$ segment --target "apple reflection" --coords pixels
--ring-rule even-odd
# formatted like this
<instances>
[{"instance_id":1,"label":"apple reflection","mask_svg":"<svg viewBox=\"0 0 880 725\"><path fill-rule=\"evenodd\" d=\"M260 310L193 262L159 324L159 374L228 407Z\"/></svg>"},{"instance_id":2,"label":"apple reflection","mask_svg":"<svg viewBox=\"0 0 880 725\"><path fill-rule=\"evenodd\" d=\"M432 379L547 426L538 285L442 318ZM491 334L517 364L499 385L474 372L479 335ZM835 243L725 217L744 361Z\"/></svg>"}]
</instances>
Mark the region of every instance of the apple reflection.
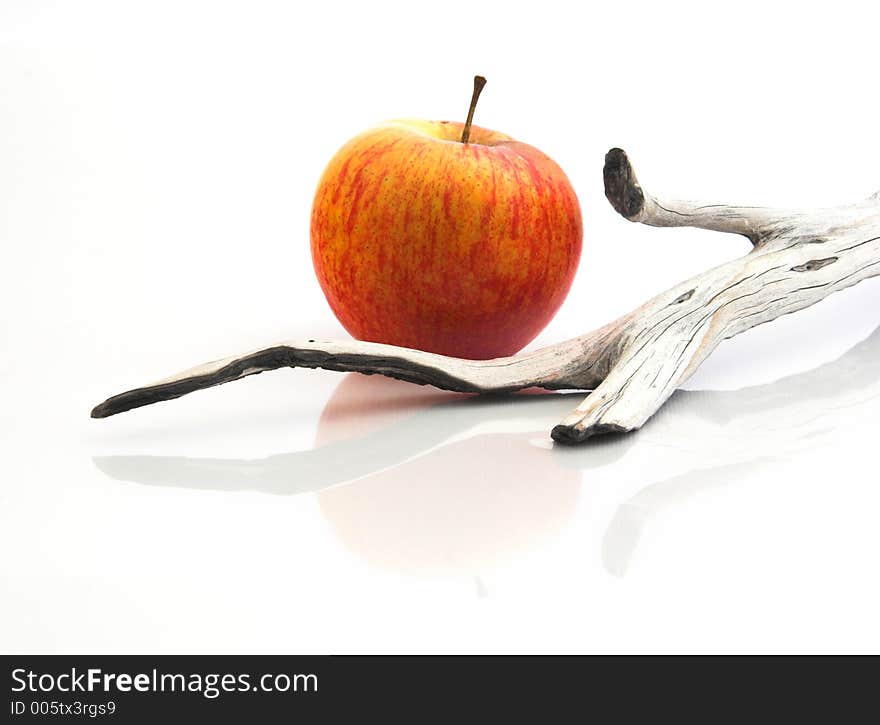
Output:
<instances>
[{"instance_id":1,"label":"apple reflection","mask_svg":"<svg viewBox=\"0 0 880 725\"><path fill-rule=\"evenodd\" d=\"M548 461L548 450L529 444L538 432L487 432L481 435L455 440L399 466L374 473L351 485L330 488L317 493L321 510L348 548L374 565L391 571L430 575L458 573L496 564L539 545L554 535L570 520L581 489L581 472ZM349 375L337 386L322 415L316 438L317 449L361 436L380 427L401 423L415 411L405 402L408 384L383 378ZM430 406L436 395L419 403L424 409Z\"/></svg>"}]
</instances>

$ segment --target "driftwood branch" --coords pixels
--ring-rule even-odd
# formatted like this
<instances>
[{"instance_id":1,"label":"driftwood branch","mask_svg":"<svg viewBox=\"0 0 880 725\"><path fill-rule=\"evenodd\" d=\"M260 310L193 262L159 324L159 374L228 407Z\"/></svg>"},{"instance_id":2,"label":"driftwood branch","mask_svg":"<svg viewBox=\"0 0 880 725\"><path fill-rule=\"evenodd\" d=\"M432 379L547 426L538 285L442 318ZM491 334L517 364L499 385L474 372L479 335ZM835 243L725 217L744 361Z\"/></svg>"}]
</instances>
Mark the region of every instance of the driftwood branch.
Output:
<instances>
[{"instance_id":1,"label":"driftwood branch","mask_svg":"<svg viewBox=\"0 0 880 725\"><path fill-rule=\"evenodd\" d=\"M376 374L453 391L472 393L505 393L529 387L592 390L582 403L551 432L559 443L578 443L594 435L610 431L623 432L638 429L700 365L722 340L817 302L832 293L880 273L880 194L854 205L816 210L790 210L673 200L652 196L642 189L625 153L615 148L607 154L604 172L606 195L616 210L628 220L654 226L687 226L743 235L754 245L748 254L691 278L652 299L634 311L594 332L530 353L487 361L466 360L376 343L309 340L283 344L203 365L149 386L118 394L93 409L92 416L99 418L280 367L303 367Z\"/></svg>"}]
</instances>

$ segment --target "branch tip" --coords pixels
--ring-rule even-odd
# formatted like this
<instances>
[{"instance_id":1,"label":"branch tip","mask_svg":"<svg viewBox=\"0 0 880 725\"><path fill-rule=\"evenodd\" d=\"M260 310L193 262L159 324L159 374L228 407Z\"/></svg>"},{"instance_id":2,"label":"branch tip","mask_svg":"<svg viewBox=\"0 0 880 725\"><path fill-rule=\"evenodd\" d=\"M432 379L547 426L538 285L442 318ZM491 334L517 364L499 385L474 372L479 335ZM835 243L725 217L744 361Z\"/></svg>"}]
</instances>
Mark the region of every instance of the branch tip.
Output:
<instances>
[{"instance_id":1,"label":"branch tip","mask_svg":"<svg viewBox=\"0 0 880 725\"><path fill-rule=\"evenodd\" d=\"M612 148L606 155L603 173L606 197L618 213L630 220L635 219L643 210L645 203L645 197L626 154L621 148Z\"/></svg>"},{"instance_id":2,"label":"branch tip","mask_svg":"<svg viewBox=\"0 0 880 725\"><path fill-rule=\"evenodd\" d=\"M592 437L609 434L619 434L631 432L632 429L619 425L611 423L598 423L585 427L576 425L564 424L556 425L551 432L551 438L557 443L564 445L577 445Z\"/></svg>"}]
</instances>

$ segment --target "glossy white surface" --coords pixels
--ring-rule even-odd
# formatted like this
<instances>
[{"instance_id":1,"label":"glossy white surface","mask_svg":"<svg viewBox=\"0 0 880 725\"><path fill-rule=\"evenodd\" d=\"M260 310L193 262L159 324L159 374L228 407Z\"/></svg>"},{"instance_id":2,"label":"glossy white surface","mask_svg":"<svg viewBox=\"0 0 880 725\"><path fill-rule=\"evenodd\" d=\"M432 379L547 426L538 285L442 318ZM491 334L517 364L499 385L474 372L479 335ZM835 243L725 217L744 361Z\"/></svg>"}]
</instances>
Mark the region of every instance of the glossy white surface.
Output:
<instances>
[{"instance_id":1,"label":"glossy white surface","mask_svg":"<svg viewBox=\"0 0 880 725\"><path fill-rule=\"evenodd\" d=\"M874 26L845 3L797 19L763 4L739 3L722 27L700 4L574 10L566 4L506 5L490 22L461 23L469 3L431 15L410 3L332 8L266 4L81 4L6 3L0 11L0 301L1 305L0 648L4 651L186 652L561 651L880 651L880 489L876 467L880 408L880 283L874 280L725 344L642 432L573 449L554 449L547 433L579 396L535 394L481 401L379 379L312 371L277 371L100 422L88 419L89 408L108 395L200 362L293 336L342 336L310 271L307 225L312 190L326 160L346 138L383 118L463 116L474 71L489 77L476 120L541 147L568 171L586 214L584 259L568 302L535 346L594 328L681 279L747 250L747 241L706 232L643 228L617 218L602 196L601 165L607 147L626 147L650 188L715 201L811 206L856 200L880 189L880 146L876 138ZM613 270L636 254L645 260L638 274L622 279ZM773 39L774 53L754 51Z\"/></svg>"}]
</instances>

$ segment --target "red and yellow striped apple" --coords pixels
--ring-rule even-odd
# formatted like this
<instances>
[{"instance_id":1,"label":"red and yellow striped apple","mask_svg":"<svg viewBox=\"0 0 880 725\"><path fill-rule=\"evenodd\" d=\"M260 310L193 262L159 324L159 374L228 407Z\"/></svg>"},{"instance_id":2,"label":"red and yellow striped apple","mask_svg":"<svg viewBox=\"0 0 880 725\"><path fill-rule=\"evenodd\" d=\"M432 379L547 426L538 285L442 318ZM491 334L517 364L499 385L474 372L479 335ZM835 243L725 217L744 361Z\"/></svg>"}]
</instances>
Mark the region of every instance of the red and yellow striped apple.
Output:
<instances>
[{"instance_id":1,"label":"red and yellow striped apple","mask_svg":"<svg viewBox=\"0 0 880 725\"><path fill-rule=\"evenodd\" d=\"M457 122L404 120L385 123L352 139L333 157L318 184L311 216L311 249L318 280L336 317L353 337L472 359L485 359L513 354L527 344L547 325L566 297L579 263L582 240L582 220L577 196L562 169L543 152L501 133Z\"/></svg>"}]
</instances>

